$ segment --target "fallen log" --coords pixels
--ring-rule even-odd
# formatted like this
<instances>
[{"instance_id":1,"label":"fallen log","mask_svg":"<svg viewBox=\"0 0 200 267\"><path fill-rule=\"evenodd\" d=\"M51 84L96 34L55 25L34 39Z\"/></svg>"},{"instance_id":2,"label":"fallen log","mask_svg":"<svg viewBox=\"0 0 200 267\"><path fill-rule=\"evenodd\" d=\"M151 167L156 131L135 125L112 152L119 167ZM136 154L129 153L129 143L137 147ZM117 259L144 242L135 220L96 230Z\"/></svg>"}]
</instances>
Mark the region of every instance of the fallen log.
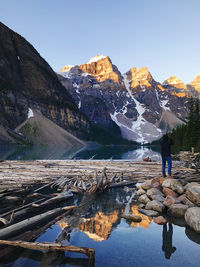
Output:
<instances>
[{"instance_id":1,"label":"fallen log","mask_svg":"<svg viewBox=\"0 0 200 267\"><path fill-rule=\"evenodd\" d=\"M68 192L64 192L62 193L56 194L56 196L47 200L40 205L41 207L41 205L45 206L46 204L50 204L51 202L51 204L63 201L71 197L73 197L73 193L70 191L66 191Z\"/></svg>"},{"instance_id":2,"label":"fallen log","mask_svg":"<svg viewBox=\"0 0 200 267\"><path fill-rule=\"evenodd\" d=\"M0 215L1 217L5 217L13 213L14 212L16 212L24 209L33 205L34 204L39 203L45 200L47 200L43 198L41 199L40 199L36 201L32 202L22 206L15 209L9 210L8 212L1 214Z\"/></svg>"},{"instance_id":3,"label":"fallen log","mask_svg":"<svg viewBox=\"0 0 200 267\"><path fill-rule=\"evenodd\" d=\"M71 232L72 229L77 227L80 223L82 220L82 216L85 215L89 208L91 207L92 203L96 197L96 195L94 194L84 194L81 202L77 208L74 211L73 215L68 218L65 219L65 222L66 220L68 226L64 228L58 236L56 240L56 242L60 243L61 241L65 240L67 235Z\"/></svg>"},{"instance_id":4,"label":"fallen log","mask_svg":"<svg viewBox=\"0 0 200 267\"><path fill-rule=\"evenodd\" d=\"M130 208L132 207L130 207L132 200L134 197L136 193L137 192L133 192L133 193L128 202L126 205L124 212L124 213L121 214L121 216L122 218L136 222L140 222L142 221L142 217L138 215L132 214L130 212Z\"/></svg>"},{"instance_id":5,"label":"fallen log","mask_svg":"<svg viewBox=\"0 0 200 267\"><path fill-rule=\"evenodd\" d=\"M111 188L120 187L132 185L137 183L139 181L123 181L118 183L113 183L108 187Z\"/></svg>"},{"instance_id":6,"label":"fallen log","mask_svg":"<svg viewBox=\"0 0 200 267\"><path fill-rule=\"evenodd\" d=\"M57 221L62 219L66 217L65 216L69 215L71 211L70 210L63 213L59 216L50 221L42 227L34 229L35 230L30 230L21 234L17 236L16 235L16 239L30 242L33 242L43 233L50 227L57 222ZM10 261L13 261L17 259L17 256L15 252L17 248L15 247L7 247L5 248L0 250L0 262L2 262L8 259L8 258L12 260Z\"/></svg>"},{"instance_id":7,"label":"fallen log","mask_svg":"<svg viewBox=\"0 0 200 267\"><path fill-rule=\"evenodd\" d=\"M53 210L49 211L48 211L44 213L30 218L9 226L0 230L0 238L3 239L15 236L17 234L23 231L29 230L30 229L41 224L41 223L50 219L53 217L55 217L68 210L72 210L77 206L67 206L69 207L57 208Z\"/></svg>"},{"instance_id":8,"label":"fallen log","mask_svg":"<svg viewBox=\"0 0 200 267\"><path fill-rule=\"evenodd\" d=\"M79 253L83 253L83 254L87 255L90 260L94 259L95 254L95 250L93 248L81 247L73 246L69 245L65 245L56 243L44 242L32 242L20 241L16 241L0 240L0 244L5 245L21 247L23 248L35 250L52 251L67 251Z\"/></svg>"}]
</instances>

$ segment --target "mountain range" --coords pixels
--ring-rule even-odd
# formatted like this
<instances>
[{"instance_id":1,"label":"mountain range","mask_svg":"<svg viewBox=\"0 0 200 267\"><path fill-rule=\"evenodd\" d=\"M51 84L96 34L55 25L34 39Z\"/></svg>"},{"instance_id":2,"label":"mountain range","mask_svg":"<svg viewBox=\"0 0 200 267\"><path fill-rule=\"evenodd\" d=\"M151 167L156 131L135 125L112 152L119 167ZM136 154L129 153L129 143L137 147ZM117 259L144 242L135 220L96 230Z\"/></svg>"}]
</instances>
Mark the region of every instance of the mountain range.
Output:
<instances>
[{"instance_id":1,"label":"mountain range","mask_svg":"<svg viewBox=\"0 0 200 267\"><path fill-rule=\"evenodd\" d=\"M113 122L118 125L124 138L142 143L150 142L160 138L166 132L187 121L189 105L189 97L198 97L200 93L200 74L189 85L185 85L182 81L175 76L166 79L162 84L156 81L146 67L138 68L134 67L122 75L116 66L112 62L108 56L99 55L90 59L87 63L77 66L65 65L58 73L58 78L73 98L79 108L90 120L103 126L112 129Z\"/></svg>"},{"instance_id":2,"label":"mountain range","mask_svg":"<svg viewBox=\"0 0 200 267\"><path fill-rule=\"evenodd\" d=\"M84 143L79 139L97 141L108 143L122 143L128 140L143 143L150 142L159 138L165 132L187 121L190 96L199 97L200 91L200 74L188 85L184 85L179 79L174 76L168 79L162 84L154 80L147 68L132 68L122 75L108 56L101 55L90 59L87 63L77 66L66 65L56 74L46 61L40 55L29 42L0 22L0 143L21 143L25 142L50 144L55 143L61 144L64 137L66 146ZM59 138L57 142L53 142L55 138ZM34 119L30 115L32 111ZM48 135L53 135L50 139Z\"/></svg>"}]
</instances>

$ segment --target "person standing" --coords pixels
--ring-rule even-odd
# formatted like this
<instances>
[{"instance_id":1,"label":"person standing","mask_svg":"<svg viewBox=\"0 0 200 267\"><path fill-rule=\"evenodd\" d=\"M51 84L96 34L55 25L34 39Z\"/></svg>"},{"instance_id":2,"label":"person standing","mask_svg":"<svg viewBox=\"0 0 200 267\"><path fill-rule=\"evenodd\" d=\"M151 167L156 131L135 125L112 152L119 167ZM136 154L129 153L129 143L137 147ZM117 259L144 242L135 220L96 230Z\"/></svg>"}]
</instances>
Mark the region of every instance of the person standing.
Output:
<instances>
[{"instance_id":1,"label":"person standing","mask_svg":"<svg viewBox=\"0 0 200 267\"><path fill-rule=\"evenodd\" d=\"M162 173L163 177L166 177L166 170L165 172L166 165L166 161L168 165L168 176L171 176L172 163L171 154L171 147L174 143L172 139L170 138L169 134L165 134L162 139L161 142L161 148L162 164Z\"/></svg>"}]
</instances>

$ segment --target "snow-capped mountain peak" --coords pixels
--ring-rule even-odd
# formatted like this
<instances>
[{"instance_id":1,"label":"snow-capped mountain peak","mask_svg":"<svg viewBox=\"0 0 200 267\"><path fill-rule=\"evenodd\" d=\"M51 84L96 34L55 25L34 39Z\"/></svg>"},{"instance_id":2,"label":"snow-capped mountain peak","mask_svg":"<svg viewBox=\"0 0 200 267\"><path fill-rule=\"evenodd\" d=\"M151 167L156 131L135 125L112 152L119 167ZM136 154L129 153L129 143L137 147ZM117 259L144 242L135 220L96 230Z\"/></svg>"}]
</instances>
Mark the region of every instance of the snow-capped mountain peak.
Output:
<instances>
[{"instance_id":1,"label":"snow-capped mountain peak","mask_svg":"<svg viewBox=\"0 0 200 267\"><path fill-rule=\"evenodd\" d=\"M118 125L124 138L142 143L150 142L160 138L165 132L182 123L187 119L188 109L188 105L187 90L180 89L176 87L168 89L158 82L154 80L148 68L132 68L122 76L117 67L112 62L110 58L102 55L90 59L87 63L75 67L68 71L67 78L71 80L73 87L69 88L69 80L59 76L62 83L70 92L82 112L87 115L92 122L97 123L111 130L117 130L112 125ZM177 78L176 82L181 82Z\"/></svg>"},{"instance_id":2,"label":"snow-capped mountain peak","mask_svg":"<svg viewBox=\"0 0 200 267\"><path fill-rule=\"evenodd\" d=\"M98 55L96 56L91 58L87 63L88 64L92 64L90 63L96 62L107 57L107 56L102 55Z\"/></svg>"}]
</instances>

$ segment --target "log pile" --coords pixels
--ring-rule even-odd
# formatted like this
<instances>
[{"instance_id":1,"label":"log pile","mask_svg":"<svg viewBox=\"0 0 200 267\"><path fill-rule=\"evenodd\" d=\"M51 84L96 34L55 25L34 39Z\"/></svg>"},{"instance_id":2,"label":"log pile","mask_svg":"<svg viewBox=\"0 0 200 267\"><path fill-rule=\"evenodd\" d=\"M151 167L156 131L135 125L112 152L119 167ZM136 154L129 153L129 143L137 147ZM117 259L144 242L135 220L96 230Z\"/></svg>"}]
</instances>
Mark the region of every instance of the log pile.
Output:
<instances>
[{"instance_id":1,"label":"log pile","mask_svg":"<svg viewBox=\"0 0 200 267\"><path fill-rule=\"evenodd\" d=\"M114 161L106 160L38 160L36 161L4 161L0 162L0 190L11 188L17 188L21 189L34 184L51 184L51 185L56 184L61 188L67 185L81 188L84 190L90 187L90 184L102 175L102 171L105 167L107 178L111 181L113 178L113 183L126 183L134 181L138 181L141 182L147 179L151 179L161 175L161 164L158 162L133 162L129 160L116 160ZM178 165L174 163L173 169L173 173L185 171L192 175L195 171Z\"/></svg>"}]
</instances>

